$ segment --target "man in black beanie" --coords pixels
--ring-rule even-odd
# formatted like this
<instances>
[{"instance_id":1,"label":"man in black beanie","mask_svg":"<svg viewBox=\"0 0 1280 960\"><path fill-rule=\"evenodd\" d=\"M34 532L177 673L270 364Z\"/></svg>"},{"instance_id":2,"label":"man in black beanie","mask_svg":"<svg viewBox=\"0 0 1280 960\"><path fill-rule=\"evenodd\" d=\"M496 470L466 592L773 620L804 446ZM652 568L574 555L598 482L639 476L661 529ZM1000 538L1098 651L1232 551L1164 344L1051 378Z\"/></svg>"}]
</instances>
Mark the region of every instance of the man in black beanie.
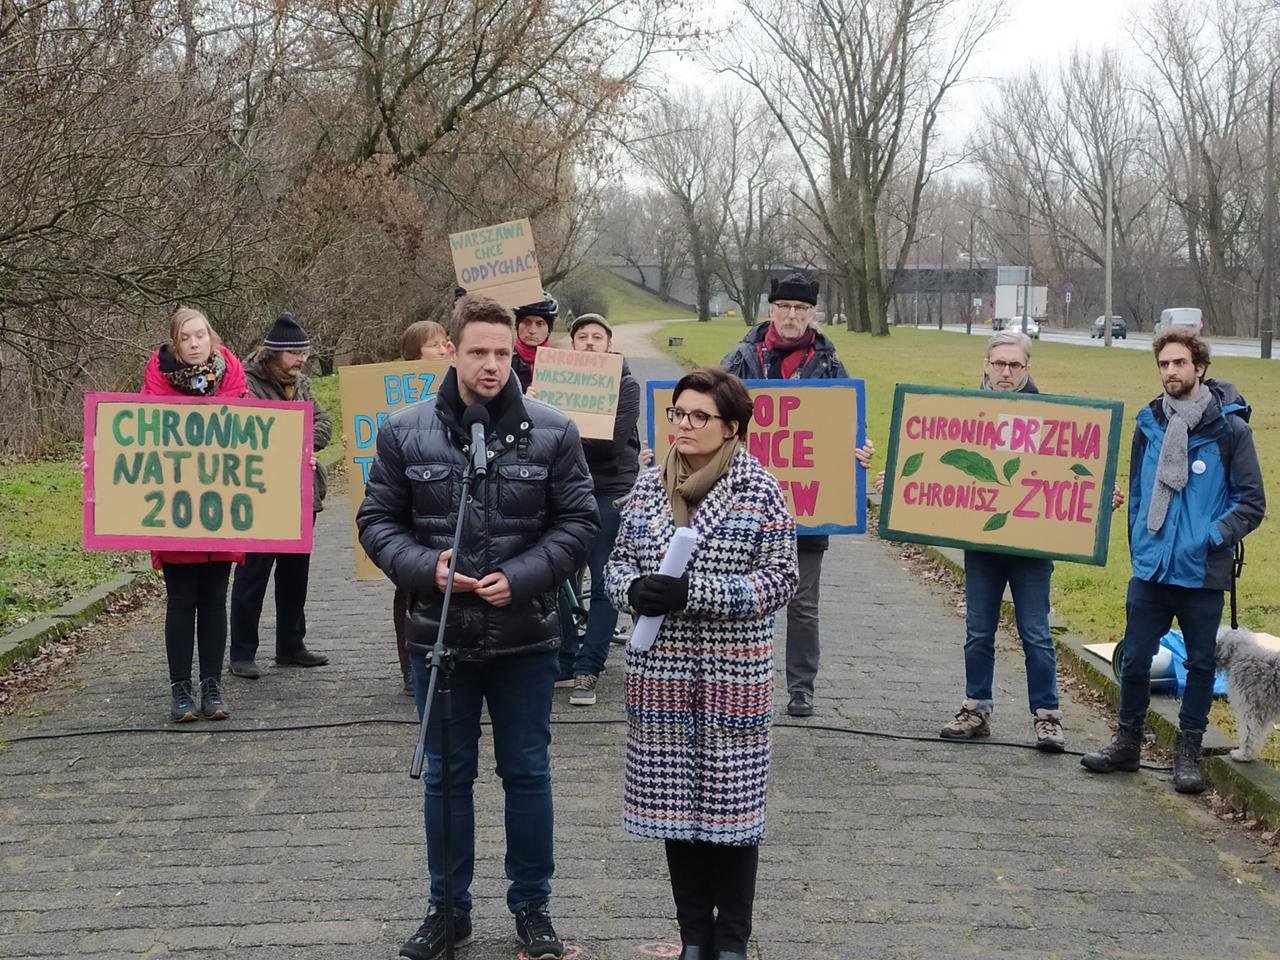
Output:
<instances>
[{"instance_id":1,"label":"man in black beanie","mask_svg":"<svg viewBox=\"0 0 1280 960\"><path fill-rule=\"evenodd\" d=\"M720 365L743 380L841 379L849 376L831 341L812 325L819 289L818 280L798 271L770 280L769 320L753 327ZM799 586L787 608L786 669L789 698L787 713L794 717L808 717L814 713L814 685L820 663L819 612L821 562L830 542L828 536L802 535L798 537ZM864 468L869 467L875 448L869 440L855 454Z\"/></svg>"},{"instance_id":2,"label":"man in black beanie","mask_svg":"<svg viewBox=\"0 0 1280 960\"><path fill-rule=\"evenodd\" d=\"M259 679L261 672L255 660L259 642L259 623L268 582L275 567L276 639L276 665L310 667L328 664L328 657L308 650L304 643L306 628L304 611L309 581L310 553L249 553L236 571L231 600L229 670L235 677ZM260 347L244 364L250 396L262 400L309 401L313 405L313 512L321 511L327 487L325 472L314 456L328 444L332 430L330 416L312 394L310 380L302 371L312 348L307 334L291 314L283 314L276 319Z\"/></svg>"}]
</instances>

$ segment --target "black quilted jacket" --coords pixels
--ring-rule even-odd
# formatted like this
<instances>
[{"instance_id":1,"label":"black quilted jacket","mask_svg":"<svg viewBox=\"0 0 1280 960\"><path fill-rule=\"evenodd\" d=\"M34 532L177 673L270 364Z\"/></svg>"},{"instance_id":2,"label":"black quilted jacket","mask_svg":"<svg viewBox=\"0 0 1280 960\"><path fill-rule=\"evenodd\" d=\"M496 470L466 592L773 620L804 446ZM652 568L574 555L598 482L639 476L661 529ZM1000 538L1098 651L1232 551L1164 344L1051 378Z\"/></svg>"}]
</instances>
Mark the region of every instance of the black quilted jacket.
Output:
<instances>
[{"instance_id":1,"label":"black quilted jacket","mask_svg":"<svg viewBox=\"0 0 1280 960\"><path fill-rule=\"evenodd\" d=\"M590 542L597 533L596 506L577 428L565 415L545 404L522 396L514 374L500 395L489 403L488 476L474 485L468 506L457 571L475 579L500 569L511 584L513 603L498 608L469 593L455 593L451 603L446 641L462 660L484 660L496 656L558 648L560 641L556 591L584 560ZM451 545L467 459L456 373L450 370L437 397L409 407L389 418L378 431L377 458L371 469L357 523L363 548L384 573L409 594L406 624L409 641L429 645L434 643L443 600L434 583L438 555Z\"/></svg>"}]
</instances>

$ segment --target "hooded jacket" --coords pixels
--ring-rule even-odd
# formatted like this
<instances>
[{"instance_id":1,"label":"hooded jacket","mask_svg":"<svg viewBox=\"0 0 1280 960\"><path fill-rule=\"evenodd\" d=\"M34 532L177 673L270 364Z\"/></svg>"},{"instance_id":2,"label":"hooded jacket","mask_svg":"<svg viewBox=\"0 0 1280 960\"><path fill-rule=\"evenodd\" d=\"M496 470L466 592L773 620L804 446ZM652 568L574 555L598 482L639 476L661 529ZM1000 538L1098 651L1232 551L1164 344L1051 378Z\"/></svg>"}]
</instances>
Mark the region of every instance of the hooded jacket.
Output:
<instances>
[{"instance_id":1,"label":"hooded jacket","mask_svg":"<svg viewBox=\"0 0 1280 960\"><path fill-rule=\"evenodd\" d=\"M331 439L332 427L330 417L323 406L312 394L310 377L299 374L292 398L287 398L281 385L266 366L266 348L261 348L244 363L244 370L250 396L258 399L283 401L287 399L311 402L313 407L313 452L318 453L326 447ZM323 500L327 491L327 478L325 468L318 462L313 472L313 509L316 513L323 509Z\"/></svg>"},{"instance_id":2,"label":"hooded jacket","mask_svg":"<svg viewBox=\"0 0 1280 960\"><path fill-rule=\"evenodd\" d=\"M565 416L548 405L522 395L514 371L499 396L487 404L491 418L486 443L489 455L487 475L471 486L456 571L476 579L494 571L504 572L511 586L512 603L499 608L469 593L454 593L450 606L446 639L462 661L486 660L497 656L556 649L560 642L556 592L582 562L598 529L596 505L577 427ZM390 416L378 432L377 455L356 520L363 548L382 571L409 595L406 624L409 641L430 646L434 644L444 596L436 589L435 572L441 551L451 548L469 447L455 370L449 370L438 395Z\"/></svg>"},{"instance_id":3,"label":"hooded jacket","mask_svg":"<svg viewBox=\"0 0 1280 960\"><path fill-rule=\"evenodd\" d=\"M1221 590L1230 589L1234 546L1261 523L1266 511L1263 480L1248 419L1251 408L1231 383L1207 379L1201 385L1212 393L1207 409L1188 437L1188 481L1183 490L1174 493L1162 528L1154 534L1147 530L1147 517L1167 422L1159 396L1137 414L1131 457L1128 523L1133 574L1140 579L1175 586Z\"/></svg>"},{"instance_id":4,"label":"hooded jacket","mask_svg":"<svg viewBox=\"0 0 1280 960\"><path fill-rule=\"evenodd\" d=\"M754 326L721 362L721 367L742 379L768 379L767 372L772 352L763 344L771 321L767 320ZM822 332L815 330L811 356L804 362L792 379L841 379L849 376L832 343ZM805 552L825 551L829 546L829 537L825 535L803 535L798 537L798 550Z\"/></svg>"}]
</instances>

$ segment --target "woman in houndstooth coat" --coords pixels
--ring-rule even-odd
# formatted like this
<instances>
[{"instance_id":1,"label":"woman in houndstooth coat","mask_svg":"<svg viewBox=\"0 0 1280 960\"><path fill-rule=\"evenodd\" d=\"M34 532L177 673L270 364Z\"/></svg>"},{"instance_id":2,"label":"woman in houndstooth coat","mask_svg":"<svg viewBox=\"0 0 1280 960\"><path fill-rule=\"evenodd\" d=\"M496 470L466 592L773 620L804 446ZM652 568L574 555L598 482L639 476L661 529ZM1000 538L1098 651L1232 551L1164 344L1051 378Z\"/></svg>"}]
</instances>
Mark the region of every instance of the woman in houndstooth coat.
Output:
<instances>
[{"instance_id":1,"label":"woman in houndstooth coat","mask_svg":"<svg viewBox=\"0 0 1280 960\"><path fill-rule=\"evenodd\" d=\"M743 446L753 404L741 381L717 367L691 372L678 383L667 416L677 437L664 462L641 475L625 508L616 545L606 567L607 592L617 607L666 618L650 650L628 649L625 697L628 725L623 825L631 834L664 839L686 960L744 957L751 924L758 846L763 837L772 712L772 642L775 612L790 600L798 581L794 525L776 481ZM656 573L676 526L692 526L699 539L685 575L677 579Z\"/></svg>"}]
</instances>

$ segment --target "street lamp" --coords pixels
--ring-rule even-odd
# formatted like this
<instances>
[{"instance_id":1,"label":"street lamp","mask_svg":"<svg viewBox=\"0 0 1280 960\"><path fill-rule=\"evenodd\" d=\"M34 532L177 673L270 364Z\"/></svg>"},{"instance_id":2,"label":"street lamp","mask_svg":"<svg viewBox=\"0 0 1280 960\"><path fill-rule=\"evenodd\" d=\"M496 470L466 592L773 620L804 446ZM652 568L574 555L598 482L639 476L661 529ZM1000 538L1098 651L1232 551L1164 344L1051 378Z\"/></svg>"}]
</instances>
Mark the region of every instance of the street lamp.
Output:
<instances>
[{"instance_id":1,"label":"street lamp","mask_svg":"<svg viewBox=\"0 0 1280 960\"><path fill-rule=\"evenodd\" d=\"M1262 282L1263 308L1259 334L1262 359L1271 359L1272 353L1274 293L1273 289L1274 225L1276 217L1275 161L1274 144L1274 120L1277 79L1280 75L1280 66L1276 67L1269 80L1266 137L1265 201L1264 206L1264 235L1263 239L1264 257Z\"/></svg>"},{"instance_id":2,"label":"street lamp","mask_svg":"<svg viewBox=\"0 0 1280 960\"><path fill-rule=\"evenodd\" d=\"M966 335L971 335L973 318L975 308L973 302L976 297L976 280L974 276L974 223L978 215L975 209L971 214L968 225L969 229L968 251L969 267L969 301L966 312Z\"/></svg>"}]
</instances>

